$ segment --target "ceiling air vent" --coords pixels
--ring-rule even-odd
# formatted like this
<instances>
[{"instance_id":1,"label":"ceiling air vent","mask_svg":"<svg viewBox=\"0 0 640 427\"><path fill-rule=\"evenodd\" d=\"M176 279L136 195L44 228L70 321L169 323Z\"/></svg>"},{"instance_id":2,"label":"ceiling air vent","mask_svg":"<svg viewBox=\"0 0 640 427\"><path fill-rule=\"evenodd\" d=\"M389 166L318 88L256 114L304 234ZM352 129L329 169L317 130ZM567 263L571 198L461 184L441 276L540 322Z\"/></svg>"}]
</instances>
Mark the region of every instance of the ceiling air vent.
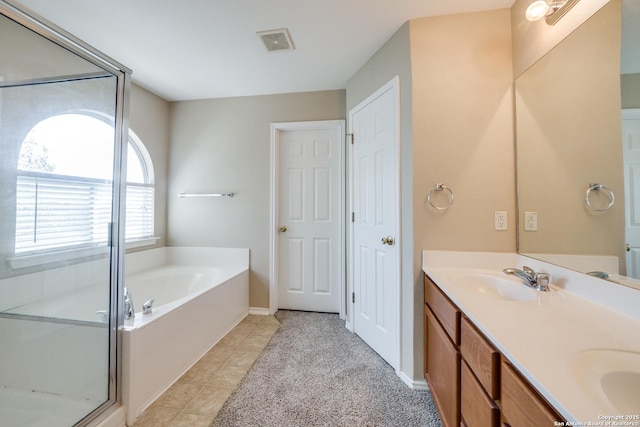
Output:
<instances>
[{"instance_id":1,"label":"ceiling air vent","mask_svg":"<svg viewBox=\"0 0 640 427\"><path fill-rule=\"evenodd\" d=\"M262 42L265 48L269 52L290 50L294 50L294 46L288 31L287 29L279 29L275 30L261 31L256 33Z\"/></svg>"}]
</instances>

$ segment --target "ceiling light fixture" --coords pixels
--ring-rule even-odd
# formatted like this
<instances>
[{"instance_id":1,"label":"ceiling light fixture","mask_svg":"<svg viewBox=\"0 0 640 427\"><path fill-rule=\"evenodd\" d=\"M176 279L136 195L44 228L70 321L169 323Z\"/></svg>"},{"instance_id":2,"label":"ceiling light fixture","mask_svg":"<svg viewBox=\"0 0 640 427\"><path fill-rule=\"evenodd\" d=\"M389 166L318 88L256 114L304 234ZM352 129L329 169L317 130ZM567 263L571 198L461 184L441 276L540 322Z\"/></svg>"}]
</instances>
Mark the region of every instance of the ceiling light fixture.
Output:
<instances>
[{"instance_id":1,"label":"ceiling light fixture","mask_svg":"<svg viewBox=\"0 0 640 427\"><path fill-rule=\"evenodd\" d=\"M538 21L544 17L548 25L553 25L569 11L579 0L537 0L530 4L525 13L526 19L530 21Z\"/></svg>"}]
</instances>

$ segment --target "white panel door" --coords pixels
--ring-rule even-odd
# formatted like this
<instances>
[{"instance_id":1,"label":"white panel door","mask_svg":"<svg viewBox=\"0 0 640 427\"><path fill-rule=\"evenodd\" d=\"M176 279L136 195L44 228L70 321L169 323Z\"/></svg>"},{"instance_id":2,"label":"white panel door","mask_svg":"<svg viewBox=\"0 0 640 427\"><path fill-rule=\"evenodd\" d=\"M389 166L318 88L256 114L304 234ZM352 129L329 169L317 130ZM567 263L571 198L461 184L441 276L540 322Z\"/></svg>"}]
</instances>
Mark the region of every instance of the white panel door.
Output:
<instances>
[{"instance_id":1,"label":"white panel door","mask_svg":"<svg viewBox=\"0 0 640 427\"><path fill-rule=\"evenodd\" d=\"M342 227L341 214L342 156L343 126L330 129L280 131L279 136L279 176L278 271L278 308L336 313L340 311L340 294L342 286Z\"/></svg>"},{"instance_id":2,"label":"white panel door","mask_svg":"<svg viewBox=\"0 0 640 427\"><path fill-rule=\"evenodd\" d=\"M640 278L640 109L622 110L622 130L624 165L625 191L625 216L626 220L625 237L627 245L627 255L626 259L627 269L627 276L636 278Z\"/></svg>"},{"instance_id":3,"label":"white panel door","mask_svg":"<svg viewBox=\"0 0 640 427\"><path fill-rule=\"evenodd\" d=\"M399 177L398 154L399 141L398 122L398 98L397 79L388 84L349 113L353 138L351 166L353 222L352 226L353 282L353 327L355 332L393 367L397 369L398 349L399 274L399 248L397 241L399 234Z\"/></svg>"}]
</instances>

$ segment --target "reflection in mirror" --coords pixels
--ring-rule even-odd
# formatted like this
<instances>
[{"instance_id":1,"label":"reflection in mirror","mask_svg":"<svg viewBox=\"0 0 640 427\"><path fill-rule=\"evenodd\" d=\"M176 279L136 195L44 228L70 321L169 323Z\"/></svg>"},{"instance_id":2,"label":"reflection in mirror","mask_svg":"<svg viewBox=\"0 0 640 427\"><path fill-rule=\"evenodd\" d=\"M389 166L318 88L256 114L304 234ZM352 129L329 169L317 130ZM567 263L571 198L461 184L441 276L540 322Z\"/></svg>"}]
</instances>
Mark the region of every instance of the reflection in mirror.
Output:
<instances>
[{"instance_id":1,"label":"reflection in mirror","mask_svg":"<svg viewBox=\"0 0 640 427\"><path fill-rule=\"evenodd\" d=\"M622 8L622 37L621 78L623 157L626 198L625 213L626 217L625 232L627 271L627 275L634 278L640 278L640 201L637 195L640 191L640 46L640 0L624 0Z\"/></svg>"},{"instance_id":2,"label":"reflection in mirror","mask_svg":"<svg viewBox=\"0 0 640 427\"><path fill-rule=\"evenodd\" d=\"M518 78L515 85L518 207L519 211L518 252L606 279L634 286L639 282L630 277L635 270L625 248L625 206L640 206L640 198L636 201L627 195L625 179L621 123L622 91L640 83L640 79L621 77L621 13L628 5L637 10L639 0L622 0L608 3ZM639 134L635 142L640 145Z\"/></svg>"}]
</instances>

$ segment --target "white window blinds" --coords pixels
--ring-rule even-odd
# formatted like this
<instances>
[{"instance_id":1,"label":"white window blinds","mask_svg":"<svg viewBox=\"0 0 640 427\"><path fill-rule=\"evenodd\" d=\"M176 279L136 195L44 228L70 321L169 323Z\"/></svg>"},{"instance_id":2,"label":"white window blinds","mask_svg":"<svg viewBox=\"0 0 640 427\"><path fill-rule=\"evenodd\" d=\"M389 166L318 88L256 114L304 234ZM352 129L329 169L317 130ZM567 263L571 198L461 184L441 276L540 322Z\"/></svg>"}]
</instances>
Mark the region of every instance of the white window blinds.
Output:
<instances>
[{"instance_id":1,"label":"white window blinds","mask_svg":"<svg viewBox=\"0 0 640 427\"><path fill-rule=\"evenodd\" d=\"M109 240L109 224L111 220L112 198L112 182L104 180L19 171L17 181L15 255L55 250L106 245ZM153 186L145 184L128 184L126 204L126 240L134 240L153 236Z\"/></svg>"},{"instance_id":2,"label":"white window blinds","mask_svg":"<svg viewBox=\"0 0 640 427\"><path fill-rule=\"evenodd\" d=\"M153 237L154 229L154 186L151 184L128 183L126 191L126 215L125 232L127 241L138 240Z\"/></svg>"}]
</instances>

